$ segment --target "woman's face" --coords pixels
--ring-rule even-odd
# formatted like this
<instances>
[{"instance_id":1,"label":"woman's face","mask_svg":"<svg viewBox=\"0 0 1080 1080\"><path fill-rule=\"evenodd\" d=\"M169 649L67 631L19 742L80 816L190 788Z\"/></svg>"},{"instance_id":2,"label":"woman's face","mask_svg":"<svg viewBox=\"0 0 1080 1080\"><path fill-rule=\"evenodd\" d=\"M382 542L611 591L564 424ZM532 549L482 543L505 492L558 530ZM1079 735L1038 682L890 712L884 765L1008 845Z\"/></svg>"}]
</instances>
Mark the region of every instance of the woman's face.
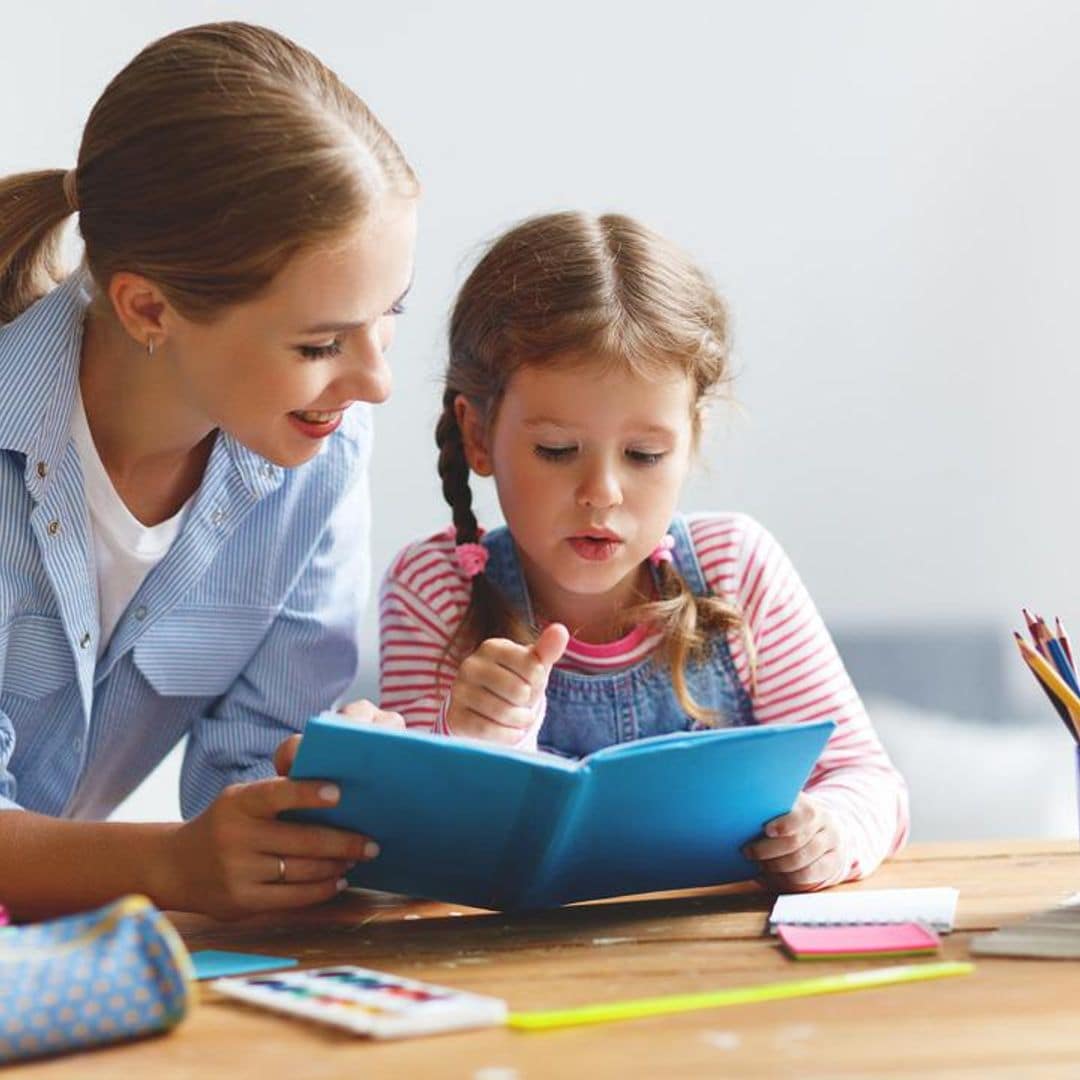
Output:
<instances>
[{"instance_id":1,"label":"woman's face","mask_svg":"<svg viewBox=\"0 0 1080 1080\"><path fill-rule=\"evenodd\" d=\"M416 200L387 196L377 203L359 228L332 246L304 251L295 256L256 300L229 307L210 324L190 322L171 310L165 318L161 361L172 366L173 383L184 404L258 454L283 467L295 467L314 457L340 423L344 410L357 401L380 403L390 394L392 375L385 356L394 338L395 320L412 278L416 224Z\"/></svg>"}]
</instances>

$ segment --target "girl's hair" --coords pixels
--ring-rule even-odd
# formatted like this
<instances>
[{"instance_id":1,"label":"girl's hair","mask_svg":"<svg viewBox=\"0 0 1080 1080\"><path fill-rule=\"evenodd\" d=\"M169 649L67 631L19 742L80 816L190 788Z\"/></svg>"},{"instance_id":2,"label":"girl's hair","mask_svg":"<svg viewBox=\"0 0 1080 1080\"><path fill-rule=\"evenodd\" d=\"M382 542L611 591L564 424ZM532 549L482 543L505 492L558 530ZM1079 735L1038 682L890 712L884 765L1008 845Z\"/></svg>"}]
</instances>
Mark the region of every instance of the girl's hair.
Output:
<instances>
[{"instance_id":1,"label":"girl's hair","mask_svg":"<svg viewBox=\"0 0 1080 1080\"><path fill-rule=\"evenodd\" d=\"M102 291L117 270L133 271L151 278L184 316L209 322L224 307L256 297L298 249L335 240L358 223L381 194L415 195L419 185L397 145L362 101L310 52L271 30L238 22L223 22L180 30L148 45L110 82L91 112L84 131L74 173L66 186L64 169L17 174L0 180L0 324L10 321L63 279L58 255L64 224L76 201L89 270Z\"/></svg>"},{"instance_id":2,"label":"girl's hair","mask_svg":"<svg viewBox=\"0 0 1080 1080\"><path fill-rule=\"evenodd\" d=\"M443 495L452 509L457 544L478 542L480 531L474 514L463 438L455 413L455 399L462 394L478 412L490 433L509 380L522 367L599 361L650 379L683 373L694 387L693 422L696 441L706 400L729 381L729 324L726 307L705 274L682 250L626 216L563 212L525 220L498 239L486 252L461 288L451 318L443 410L435 430ZM658 566L660 598L627 611L625 620L657 624L664 633L663 650L680 704L697 721L716 718L692 700L685 681L687 658L702 655L711 636L744 628L740 613L719 597L695 596L671 562ZM482 573L473 578L469 605L450 650L462 657L487 637L499 636L527 642L536 638L536 628L524 626L499 588Z\"/></svg>"}]
</instances>

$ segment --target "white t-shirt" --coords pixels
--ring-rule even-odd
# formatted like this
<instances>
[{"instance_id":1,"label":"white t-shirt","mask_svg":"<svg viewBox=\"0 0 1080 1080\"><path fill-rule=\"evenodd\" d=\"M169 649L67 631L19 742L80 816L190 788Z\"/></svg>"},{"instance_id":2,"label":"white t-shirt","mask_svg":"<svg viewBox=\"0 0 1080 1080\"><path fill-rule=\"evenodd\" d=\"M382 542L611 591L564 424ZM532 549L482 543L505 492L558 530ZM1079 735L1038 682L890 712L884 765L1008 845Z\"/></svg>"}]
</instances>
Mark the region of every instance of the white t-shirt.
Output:
<instances>
[{"instance_id":1,"label":"white t-shirt","mask_svg":"<svg viewBox=\"0 0 1080 1080\"><path fill-rule=\"evenodd\" d=\"M72 438L81 460L94 549L98 588L100 630L97 652L99 658L104 652L111 636L124 611L147 575L164 557L180 531L192 498L172 517L154 526L147 526L136 519L116 491L99 455L89 428L81 393L77 399L72 425Z\"/></svg>"}]
</instances>

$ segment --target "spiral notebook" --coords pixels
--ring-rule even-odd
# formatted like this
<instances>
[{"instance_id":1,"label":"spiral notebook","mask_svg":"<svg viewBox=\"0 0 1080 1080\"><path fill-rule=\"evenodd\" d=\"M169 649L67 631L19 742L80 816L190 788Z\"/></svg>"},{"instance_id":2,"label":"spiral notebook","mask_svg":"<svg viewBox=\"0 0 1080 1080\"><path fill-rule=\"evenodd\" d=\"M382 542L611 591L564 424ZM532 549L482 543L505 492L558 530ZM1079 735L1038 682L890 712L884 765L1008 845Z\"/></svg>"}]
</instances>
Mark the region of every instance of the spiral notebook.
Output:
<instances>
[{"instance_id":1,"label":"spiral notebook","mask_svg":"<svg viewBox=\"0 0 1080 1080\"><path fill-rule=\"evenodd\" d=\"M778 896L769 918L769 930L775 934L777 925L806 926L843 926L877 924L922 923L939 932L950 932L953 928L959 891L950 887L902 889L866 890L827 893L787 894Z\"/></svg>"}]
</instances>

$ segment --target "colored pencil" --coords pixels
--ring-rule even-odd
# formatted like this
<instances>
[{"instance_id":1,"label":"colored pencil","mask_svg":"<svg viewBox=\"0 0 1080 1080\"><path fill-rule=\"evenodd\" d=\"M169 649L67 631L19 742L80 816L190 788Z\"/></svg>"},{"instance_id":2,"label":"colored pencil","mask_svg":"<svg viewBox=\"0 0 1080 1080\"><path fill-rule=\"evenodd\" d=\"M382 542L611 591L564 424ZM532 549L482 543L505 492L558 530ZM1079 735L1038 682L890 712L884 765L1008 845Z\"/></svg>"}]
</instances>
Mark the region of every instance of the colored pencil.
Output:
<instances>
[{"instance_id":1,"label":"colored pencil","mask_svg":"<svg viewBox=\"0 0 1080 1080\"><path fill-rule=\"evenodd\" d=\"M1077 682L1076 674L1066 656L1062 645L1056 638L1052 638L1046 643L1054 666L1063 679L1076 694L1080 695L1080 686Z\"/></svg>"},{"instance_id":2,"label":"colored pencil","mask_svg":"<svg viewBox=\"0 0 1080 1080\"><path fill-rule=\"evenodd\" d=\"M1036 644L1039 652L1043 657L1049 661L1051 660L1048 647L1048 643L1052 636L1049 630L1041 616L1036 616L1035 629Z\"/></svg>"},{"instance_id":3,"label":"colored pencil","mask_svg":"<svg viewBox=\"0 0 1080 1080\"><path fill-rule=\"evenodd\" d=\"M1056 635L1064 650L1067 658L1075 673L1076 669L1075 661L1071 646L1071 644L1063 624L1059 617L1055 617L1055 623Z\"/></svg>"},{"instance_id":4,"label":"colored pencil","mask_svg":"<svg viewBox=\"0 0 1080 1080\"><path fill-rule=\"evenodd\" d=\"M1080 744L1080 735L1075 727L1065 706L1055 695L1049 686L1042 678L1036 669L1029 665L1029 669L1061 719L1070 735Z\"/></svg>"},{"instance_id":5,"label":"colored pencil","mask_svg":"<svg viewBox=\"0 0 1080 1080\"><path fill-rule=\"evenodd\" d=\"M1042 683L1046 685L1061 702L1065 708L1070 720L1071 734L1080 741L1080 698L1076 695L1048 661L1034 649L1026 643L1018 633L1014 633L1014 637L1024 659Z\"/></svg>"}]
</instances>

